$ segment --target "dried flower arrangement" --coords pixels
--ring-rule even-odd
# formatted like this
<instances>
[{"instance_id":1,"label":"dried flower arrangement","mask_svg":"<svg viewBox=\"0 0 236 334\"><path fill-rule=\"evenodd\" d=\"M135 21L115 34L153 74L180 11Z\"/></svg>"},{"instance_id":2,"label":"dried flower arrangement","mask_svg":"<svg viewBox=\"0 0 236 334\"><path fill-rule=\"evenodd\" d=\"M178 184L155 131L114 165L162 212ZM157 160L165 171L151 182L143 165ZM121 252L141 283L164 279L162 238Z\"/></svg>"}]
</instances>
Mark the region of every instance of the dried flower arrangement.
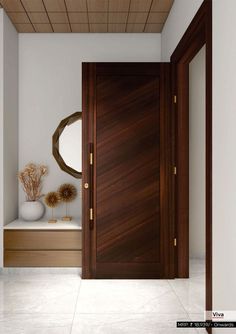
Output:
<instances>
[{"instance_id":1,"label":"dried flower arrangement","mask_svg":"<svg viewBox=\"0 0 236 334\"><path fill-rule=\"evenodd\" d=\"M46 166L42 165L37 165L33 163L29 163L31 164L26 165L24 169L18 173L18 178L22 185L22 187L26 195L26 200L29 201L36 201L42 196L41 192L42 188L42 177L46 175L48 170Z\"/></svg>"},{"instance_id":2,"label":"dried flower arrangement","mask_svg":"<svg viewBox=\"0 0 236 334\"><path fill-rule=\"evenodd\" d=\"M52 209L52 215L50 221L49 219L49 223L56 223L57 221L54 217L54 213L53 209L58 205L60 201L60 197L58 192L50 192L45 196L44 200L46 205Z\"/></svg>"},{"instance_id":3,"label":"dried flower arrangement","mask_svg":"<svg viewBox=\"0 0 236 334\"><path fill-rule=\"evenodd\" d=\"M71 184L69 184L65 183L67 184L63 184L59 187L58 191L61 201L65 203L66 205L66 215L63 217L62 218L63 221L71 221L73 217L69 216L68 209L68 203L72 202L77 196L77 190L75 186Z\"/></svg>"}]
</instances>

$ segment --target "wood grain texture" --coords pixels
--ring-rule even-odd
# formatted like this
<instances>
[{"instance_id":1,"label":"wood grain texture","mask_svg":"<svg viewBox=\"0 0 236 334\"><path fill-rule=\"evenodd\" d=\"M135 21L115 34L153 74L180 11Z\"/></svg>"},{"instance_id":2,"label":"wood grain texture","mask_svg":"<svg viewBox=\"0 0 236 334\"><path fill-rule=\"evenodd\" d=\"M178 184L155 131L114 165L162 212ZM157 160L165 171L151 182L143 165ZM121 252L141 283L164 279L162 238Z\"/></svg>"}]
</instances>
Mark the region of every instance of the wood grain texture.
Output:
<instances>
[{"instance_id":1,"label":"wood grain texture","mask_svg":"<svg viewBox=\"0 0 236 334\"><path fill-rule=\"evenodd\" d=\"M68 23L69 22L68 20L67 13L63 12L50 12L49 11L48 16L52 24L56 23L60 23L60 24L64 23Z\"/></svg>"},{"instance_id":2,"label":"wood grain texture","mask_svg":"<svg viewBox=\"0 0 236 334\"><path fill-rule=\"evenodd\" d=\"M159 33L161 32L163 28L163 24L146 24L145 29L144 31L148 33Z\"/></svg>"},{"instance_id":3,"label":"wood grain texture","mask_svg":"<svg viewBox=\"0 0 236 334\"><path fill-rule=\"evenodd\" d=\"M158 12L169 12L174 2L174 0L153 0L151 8L151 11Z\"/></svg>"},{"instance_id":4,"label":"wood grain texture","mask_svg":"<svg viewBox=\"0 0 236 334\"><path fill-rule=\"evenodd\" d=\"M26 231L18 230L12 231L4 231L4 249L7 250L82 250L82 233L79 231L38 231L24 230Z\"/></svg>"},{"instance_id":5,"label":"wood grain texture","mask_svg":"<svg viewBox=\"0 0 236 334\"><path fill-rule=\"evenodd\" d=\"M71 24L71 28L73 33L88 33L89 31L89 25L87 24L78 24L74 23L76 24Z\"/></svg>"},{"instance_id":6,"label":"wood grain texture","mask_svg":"<svg viewBox=\"0 0 236 334\"><path fill-rule=\"evenodd\" d=\"M164 23L172 4L172 0L113 0L43 0L0 0L0 4L6 11L16 28L20 32L53 32L57 33L70 32L84 32L101 33L112 32L117 33L124 32L138 33L161 32L163 26L159 25ZM72 30L72 24L86 24L90 24L89 29L86 29L85 26L74 26ZM125 28L121 24L128 24ZM27 27L25 24L29 24Z\"/></svg>"},{"instance_id":7,"label":"wood grain texture","mask_svg":"<svg viewBox=\"0 0 236 334\"><path fill-rule=\"evenodd\" d=\"M65 1L63 0L44 0L44 2L47 12L66 12L66 10Z\"/></svg>"},{"instance_id":8,"label":"wood grain texture","mask_svg":"<svg viewBox=\"0 0 236 334\"><path fill-rule=\"evenodd\" d=\"M29 25L30 21L26 13L20 12L10 12L12 13L8 13L9 18L11 19L12 23L16 24L27 23L28 23Z\"/></svg>"},{"instance_id":9,"label":"wood grain texture","mask_svg":"<svg viewBox=\"0 0 236 334\"><path fill-rule=\"evenodd\" d=\"M138 77L128 76L97 76L97 95L96 131L97 141L96 157L97 180L97 210L96 214L97 234L97 262L160 262L160 240L157 248L156 245L160 231L160 184L159 180L160 170L160 118L158 102L159 98L159 77Z\"/></svg>"},{"instance_id":10,"label":"wood grain texture","mask_svg":"<svg viewBox=\"0 0 236 334\"><path fill-rule=\"evenodd\" d=\"M3 8L8 12L23 12L25 11L20 0L2 0L0 1Z\"/></svg>"},{"instance_id":11,"label":"wood grain texture","mask_svg":"<svg viewBox=\"0 0 236 334\"><path fill-rule=\"evenodd\" d=\"M23 33L31 33L35 32L35 30L32 24L24 24L20 23L22 24L14 24L17 31Z\"/></svg>"},{"instance_id":12,"label":"wood grain texture","mask_svg":"<svg viewBox=\"0 0 236 334\"><path fill-rule=\"evenodd\" d=\"M65 0L66 4L66 5L68 12L86 12L87 10L86 0Z\"/></svg>"},{"instance_id":13,"label":"wood grain texture","mask_svg":"<svg viewBox=\"0 0 236 334\"><path fill-rule=\"evenodd\" d=\"M47 24L49 24L49 20L48 16L46 12L36 12L38 13L33 12L29 12L28 15L32 23Z\"/></svg>"},{"instance_id":14,"label":"wood grain texture","mask_svg":"<svg viewBox=\"0 0 236 334\"><path fill-rule=\"evenodd\" d=\"M129 22L126 26L126 32L133 33L140 33L144 32L145 27L145 23L140 24L136 23L130 24Z\"/></svg>"},{"instance_id":15,"label":"wood grain texture","mask_svg":"<svg viewBox=\"0 0 236 334\"><path fill-rule=\"evenodd\" d=\"M164 23L166 20L168 16L168 12L150 12L148 18L147 23L157 24Z\"/></svg>"},{"instance_id":16,"label":"wood grain texture","mask_svg":"<svg viewBox=\"0 0 236 334\"><path fill-rule=\"evenodd\" d=\"M129 1L125 0L109 0L109 11L114 12L128 12L129 8Z\"/></svg>"},{"instance_id":17,"label":"wood grain texture","mask_svg":"<svg viewBox=\"0 0 236 334\"><path fill-rule=\"evenodd\" d=\"M85 151L88 144L88 137L93 140L95 153L94 162L94 227L92 231L88 227L88 210L90 202L85 189L84 194L86 200L83 204L84 218L86 222L83 236L89 243L84 242L83 255L83 278L100 278L117 277L122 278L172 277L170 262L173 246L173 237L170 233L170 221L168 216L169 202L169 180L171 171L169 157L171 150L169 146L170 141L169 110L166 91L170 86L168 66L160 66L159 64L133 63L112 64L104 63L96 64L85 64L83 73L88 72L83 77L83 95L87 102L84 106L84 114L92 115L84 120L90 124L84 124L84 145ZM88 166L83 174L84 179L89 179ZM84 155L84 165L88 164L88 157ZM89 96L94 100L88 103ZM164 87L160 90L160 81ZM93 72L92 78L89 73Z\"/></svg>"},{"instance_id":18,"label":"wood grain texture","mask_svg":"<svg viewBox=\"0 0 236 334\"><path fill-rule=\"evenodd\" d=\"M88 23L88 14L86 13L81 13L75 12L77 13L69 13L71 12L68 13L69 19L71 24L75 23L82 24Z\"/></svg>"},{"instance_id":19,"label":"wood grain texture","mask_svg":"<svg viewBox=\"0 0 236 334\"><path fill-rule=\"evenodd\" d=\"M152 2L152 0L148 0L142 1L144 0L131 0L130 5L130 11L133 12L148 12L150 9Z\"/></svg>"},{"instance_id":20,"label":"wood grain texture","mask_svg":"<svg viewBox=\"0 0 236 334\"><path fill-rule=\"evenodd\" d=\"M116 24L116 23L120 24L125 23L127 22L128 12L124 12L120 13L116 12L109 12L108 17L108 22L112 24Z\"/></svg>"},{"instance_id":21,"label":"wood grain texture","mask_svg":"<svg viewBox=\"0 0 236 334\"><path fill-rule=\"evenodd\" d=\"M89 13L90 12L106 12L108 9L108 0L87 0L87 5Z\"/></svg>"},{"instance_id":22,"label":"wood grain texture","mask_svg":"<svg viewBox=\"0 0 236 334\"><path fill-rule=\"evenodd\" d=\"M81 267L81 255L82 257L81 251L52 251L54 250L48 251L20 251L22 250L12 251L8 250L4 252L4 267Z\"/></svg>"},{"instance_id":23,"label":"wood grain texture","mask_svg":"<svg viewBox=\"0 0 236 334\"><path fill-rule=\"evenodd\" d=\"M41 0L21 0L22 3L24 7L27 12L44 12L45 10L43 3L43 1Z\"/></svg>"},{"instance_id":24,"label":"wood grain texture","mask_svg":"<svg viewBox=\"0 0 236 334\"><path fill-rule=\"evenodd\" d=\"M52 28L50 24L46 24L34 23L33 25L36 31L37 32L42 33L46 33L53 32Z\"/></svg>"},{"instance_id":25,"label":"wood grain texture","mask_svg":"<svg viewBox=\"0 0 236 334\"><path fill-rule=\"evenodd\" d=\"M142 13L144 12L130 12L128 18L128 23L132 23L131 24L135 23L139 24L144 23L146 23L148 16L148 12Z\"/></svg>"},{"instance_id":26,"label":"wood grain texture","mask_svg":"<svg viewBox=\"0 0 236 334\"><path fill-rule=\"evenodd\" d=\"M120 24L116 23L118 24L108 24L108 32L111 33L124 33L126 28L126 25L124 24Z\"/></svg>"},{"instance_id":27,"label":"wood grain texture","mask_svg":"<svg viewBox=\"0 0 236 334\"><path fill-rule=\"evenodd\" d=\"M91 172L89 163L90 143L93 142L93 127L91 126L93 123L93 118L94 100L95 94L96 70L96 65L94 64L83 63L82 66L82 133L83 150L82 148L82 186L82 226L83 244L86 245L83 249L82 254L82 278L92 278L93 273L92 262L93 255L92 248L92 235L90 232L89 210L90 206L90 198L93 185L93 181L91 178ZM84 184L88 182L89 188L85 188Z\"/></svg>"},{"instance_id":28,"label":"wood grain texture","mask_svg":"<svg viewBox=\"0 0 236 334\"><path fill-rule=\"evenodd\" d=\"M212 310L212 0L205 0L176 48L171 58L173 73L173 94L178 93L178 103L174 109L177 109L178 117L176 121L176 161L183 161L177 169L182 168L181 174L182 178L178 174L176 189L176 215L177 219L176 224L176 232L182 239L182 243L181 247L185 247L185 254L180 255L181 250L178 247L177 256L177 271L178 277L183 277L187 276L188 270L188 256L187 252L188 244L188 237L187 233L188 229L188 207L186 195L181 192L182 182L186 183L188 174L187 170L187 161L179 157L183 149L182 143L186 148L186 141L181 141L179 129L180 125L179 118L183 119L187 132L188 106L188 79L186 74L188 70L189 63L205 43L206 47L206 310ZM181 224L183 227L183 221L185 226L185 233L181 235ZM179 224L181 216L186 218ZM182 210L179 204L179 201L183 203ZM181 91L179 86L185 87ZM211 334L211 328L207 331Z\"/></svg>"}]
</instances>

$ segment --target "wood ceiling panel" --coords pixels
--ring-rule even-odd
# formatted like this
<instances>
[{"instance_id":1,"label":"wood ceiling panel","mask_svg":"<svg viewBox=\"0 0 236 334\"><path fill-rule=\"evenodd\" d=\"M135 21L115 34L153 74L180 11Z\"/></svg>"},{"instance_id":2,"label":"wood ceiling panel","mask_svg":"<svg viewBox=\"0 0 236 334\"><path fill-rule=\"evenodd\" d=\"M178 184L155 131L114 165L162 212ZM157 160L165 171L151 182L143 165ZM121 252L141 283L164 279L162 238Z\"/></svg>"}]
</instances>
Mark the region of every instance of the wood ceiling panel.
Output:
<instances>
[{"instance_id":1,"label":"wood ceiling panel","mask_svg":"<svg viewBox=\"0 0 236 334\"><path fill-rule=\"evenodd\" d=\"M171 8L173 4L174 0L153 0L152 7L151 6L151 11L167 12L170 11Z\"/></svg>"},{"instance_id":2,"label":"wood ceiling panel","mask_svg":"<svg viewBox=\"0 0 236 334\"><path fill-rule=\"evenodd\" d=\"M133 12L147 12L149 11L151 6L152 0L131 0L130 7L130 11Z\"/></svg>"},{"instance_id":3,"label":"wood ceiling panel","mask_svg":"<svg viewBox=\"0 0 236 334\"><path fill-rule=\"evenodd\" d=\"M75 33L89 33L89 25L87 24L71 24L72 32Z\"/></svg>"},{"instance_id":4,"label":"wood ceiling panel","mask_svg":"<svg viewBox=\"0 0 236 334\"><path fill-rule=\"evenodd\" d=\"M90 24L90 32L97 33L106 33L107 31L107 24Z\"/></svg>"},{"instance_id":5,"label":"wood ceiling panel","mask_svg":"<svg viewBox=\"0 0 236 334\"><path fill-rule=\"evenodd\" d=\"M13 23L30 23L30 21L26 13L20 12L10 12L12 13L8 13L8 15Z\"/></svg>"},{"instance_id":6,"label":"wood ceiling panel","mask_svg":"<svg viewBox=\"0 0 236 334\"><path fill-rule=\"evenodd\" d=\"M29 12L44 12L45 10L42 0L22 0L22 2L24 6L26 11Z\"/></svg>"},{"instance_id":7,"label":"wood ceiling panel","mask_svg":"<svg viewBox=\"0 0 236 334\"><path fill-rule=\"evenodd\" d=\"M48 16L46 12L28 12L29 17L32 23L46 24L50 22L49 21Z\"/></svg>"},{"instance_id":8,"label":"wood ceiling panel","mask_svg":"<svg viewBox=\"0 0 236 334\"><path fill-rule=\"evenodd\" d=\"M148 12L130 12L128 18L128 23L146 23L148 15Z\"/></svg>"},{"instance_id":9,"label":"wood ceiling panel","mask_svg":"<svg viewBox=\"0 0 236 334\"><path fill-rule=\"evenodd\" d=\"M32 24L15 24L15 26L18 32L23 33L31 33L35 32L34 28L33 28Z\"/></svg>"},{"instance_id":10,"label":"wood ceiling panel","mask_svg":"<svg viewBox=\"0 0 236 334\"><path fill-rule=\"evenodd\" d=\"M166 21L168 14L168 12L150 12L149 15L147 23L164 23Z\"/></svg>"},{"instance_id":11,"label":"wood ceiling panel","mask_svg":"<svg viewBox=\"0 0 236 334\"><path fill-rule=\"evenodd\" d=\"M108 11L108 0L87 0L88 10L88 11L95 12L103 12Z\"/></svg>"},{"instance_id":12,"label":"wood ceiling panel","mask_svg":"<svg viewBox=\"0 0 236 334\"><path fill-rule=\"evenodd\" d=\"M109 12L108 21L108 22L112 24L119 23L117 24L125 23L127 22L128 12Z\"/></svg>"},{"instance_id":13,"label":"wood ceiling panel","mask_svg":"<svg viewBox=\"0 0 236 334\"><path fill-rule=\"evenodd\" d=\"M88 14L83 12L82 13L80 12L70 12L68 13L69 19L71 24L75 23L76 24L81 24L88 23Z\"/></svg>"},{"instance_id":14,"label":"wood ceiling panel","mask_svg":"<svg viewBox=\"0 0 236 334\"><path fill-rule=\"evenodd\" d=\"M44 3L47 11L50 12L66 12L66 9L64 0L44 0Z\"/></svg>"},{"instance_id":15,"label":"wood ceiling panel","mask_svg":"<svg viewBox=\"0 0 236 334\"><path fill-rule=\"evenodd\" d=\"M87 7L86 0L65 0L66 2L66 4L68 12L85 12L87 11Z\"/></svg>"},{"instance_id":16,"label":"wood ceiling panel","mask_svg":"<svg viewBox=\"0 0 236 334\"><path fill-rule=\"evenodd\" d=\"M1 4L5 10L5 11L10 12L25 12L24 7L22 5L20 0L1 0Z\"/></svg>"},{"instance_id":17,"label":"wood ceiling panel","mask_svg":"<svg viewBox=\"0 0 236 334\"><path fill-rule=\"evenodd\" d=\"M126 32L131 33L141 33L143 32L145 27L145 23L141 24L138 24L134 23L132 24L127 24L126 31Z\"/></svg>"},{"instance_id":18,"label":"wood ceiling panel","mask_svg":"<svg viewBox=\"0 0 236 334\"><path fill-rule=\"evenodd\" d=\"M96 12L97 13L92 12L88 12L89 23L107 23L108 21L108 13L106 12L98 12L100 13Z\"/></svg>"},{"instance_id":19,"label":"wood ceiling panel","mask_svg":"<svg viewBox=\"0 0 236 334\"><path fill-rule=\"evenodd\" d=\"M54 32L59 33L67 33L71 32L70 25L68 24L54 24L56 23L52 24Z\"/></svg>"},{"instance_id":20,"label":"wood ceiling panel","mask_svg":"<svg viewBox=\"0 0 236 334\"><path fill-rule=\"evenodd\" d=\"M126 24L108 24L108 32L111 33L124 33L126 29Z\"/></svg>"},{"instance_id":21,"label":"wood ceiling panel","mask_svg":"<svg viewBox=\"0 0 236 334\"><path fill-rule=\"evenodd\" d=\"M0 0L0 3L7 12L11 20L18 30L22 32L51 32L55 30L55 32L69 32L73 30L73 32L133 32L137 33L148 32L160 32L167 17L174 0Z\"/></svg>"},{"instance_id":22,"label":"wood ceiling panel","mask_svg":"<svg viewBox=\"0 0 236 334\"><path fill-rule=\"evenodd\" d=\"M41 33L49 33L53 32L52 27L50 24L44 24L36 23L35 22L34 27L36 31L36 32Z\"/></svg>"},{"instance_id":23,"label":"wood ceiling panel","mask_svg":"<svg viewBox=\"0 0 236 334\"><path fill-rule=\"evenodd\" d=\"M146 24L145 28L145 32L148 33L159 33L161 32L163 28L163 24Z\"/></svg>"},{"instance_id":24,"label":"wood ceiling panel","mask_svg":"<svg viewBox=\"0 0 236 334\"><path fill-rule=\"evenodd\" d=\"M129 8L130 0L109 0L109 11L113 12L117 11L118 12L128 12Z\"/></svg>"},{"instance_id":25,"label":"wood ceiling panel","mask_svg":"<svg viewBox=\"0 0 236 334\"><path fill-rule=\"evenodd\" d=\"M49 20L50 18L51 23L65 23L63 24L69 23L68 19L67 14L66 12L48 12Z\"/></svg>"}]
</instances>

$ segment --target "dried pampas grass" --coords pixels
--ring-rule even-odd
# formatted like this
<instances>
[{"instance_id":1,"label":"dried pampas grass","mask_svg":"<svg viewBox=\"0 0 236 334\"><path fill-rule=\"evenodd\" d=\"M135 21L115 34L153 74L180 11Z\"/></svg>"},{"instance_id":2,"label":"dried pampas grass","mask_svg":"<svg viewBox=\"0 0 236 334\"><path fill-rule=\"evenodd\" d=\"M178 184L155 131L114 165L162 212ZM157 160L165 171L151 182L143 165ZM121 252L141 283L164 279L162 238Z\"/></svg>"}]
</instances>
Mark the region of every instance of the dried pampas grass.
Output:
<instances>
[{"instance_id":1,"label":"dried pampas grass","mask_svg":"<svg viewBox=\"0 0 236 334\"><path fill-rule=\"evenodd\" d=\"M46 166L42 165L37 165L33 163L29 163L31 164L26 165L24 169L18 173L18 178L22 185L22 187L26 195L26 200L29 201L35 201L42 197L41 191L42 189L42 177L46 175L48 170Z\"/></svg>"}]
</instances>

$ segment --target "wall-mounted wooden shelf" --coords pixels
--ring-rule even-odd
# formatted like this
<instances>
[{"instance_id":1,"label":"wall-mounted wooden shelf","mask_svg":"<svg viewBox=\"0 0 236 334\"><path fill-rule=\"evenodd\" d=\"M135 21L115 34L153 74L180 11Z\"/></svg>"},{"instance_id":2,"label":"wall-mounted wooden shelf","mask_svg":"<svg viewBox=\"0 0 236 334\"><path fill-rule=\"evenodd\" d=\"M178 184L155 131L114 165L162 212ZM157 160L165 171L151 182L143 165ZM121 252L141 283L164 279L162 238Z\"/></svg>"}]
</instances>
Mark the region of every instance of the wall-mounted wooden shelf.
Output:
<instances>
[{"instance_id":1,"label":"wall-mounted wooden shelf","mask_svg":"<svg viewBox=\"0 0 236 334\"><path fill-rule=\"evenodd\" d=\"M82 249L82 241L81 220L68 222L58 221L57 223L51 224L46 221L28 222L20 220L16 220L4 227L4 266L7 267L81 267Z\"/></svg>"},{"instance_id":2,"label":"wall-mounted wooden shelf","mask_svg":"<svg viewBox=\"0 0 236 334\"><path fill-rule=\"evenodd\" d=\"M49 223L45 220L35 221L29 222L18 219L4 226L4 230L81 230L82 228L81 220L73 220L68 222L59 220L55 223Z\"/></svg>"}]
</instances>

